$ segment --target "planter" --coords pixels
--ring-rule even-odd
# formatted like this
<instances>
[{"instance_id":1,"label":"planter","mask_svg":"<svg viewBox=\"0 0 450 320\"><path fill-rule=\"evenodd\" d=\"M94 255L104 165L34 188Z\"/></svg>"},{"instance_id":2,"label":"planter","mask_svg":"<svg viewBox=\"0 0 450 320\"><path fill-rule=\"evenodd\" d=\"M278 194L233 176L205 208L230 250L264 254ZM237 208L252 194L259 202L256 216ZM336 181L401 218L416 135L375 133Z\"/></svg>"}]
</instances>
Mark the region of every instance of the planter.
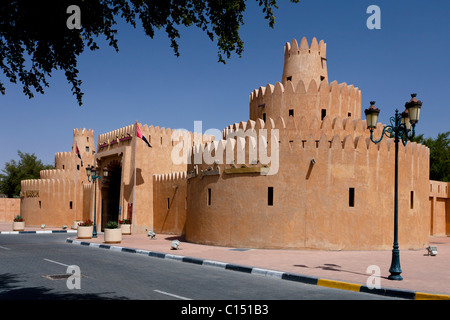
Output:
<instances>
[{"instance_id":1,"label":"planter","mask_svg":"<svg viewBox=\"0 0 450 320\"><path fill-rule=\"evenodd\" d=\"M23 221L19 222L15 221L13 223L13 230L16 231L24 231L25 226L25 222Z\"/></svg>"},{"instance_id":2,"label":"planter","mask_svg":"<svg viewBox=\"0 0 450 320\"><path fill-rule=\"evenodd\" d=\"M92 238L93 230L93 226L79 226L78 224L77 231L77 238L82 239L90 239Z\"/></svg>"},{"instance_id":3,"label":"planter","mask_svg":"<svg viewBox=\"0 0 450 320\"><path fill-rule=\"evenodd\" d=\"M120 224L120 228L122 232L122 235L131 235L131 224Z\"/></svg>"},{"instance_id":4,"label":"planter","mask_svg":"<svg viewBox=\"0 0 450 320\"><path fill-rule=\"evenodd\" d=\"M107 243L120 243L122 240L122 232L121 228L110 229L106 228L104 230L104 242Z\"/></svg>"}]
</instances>

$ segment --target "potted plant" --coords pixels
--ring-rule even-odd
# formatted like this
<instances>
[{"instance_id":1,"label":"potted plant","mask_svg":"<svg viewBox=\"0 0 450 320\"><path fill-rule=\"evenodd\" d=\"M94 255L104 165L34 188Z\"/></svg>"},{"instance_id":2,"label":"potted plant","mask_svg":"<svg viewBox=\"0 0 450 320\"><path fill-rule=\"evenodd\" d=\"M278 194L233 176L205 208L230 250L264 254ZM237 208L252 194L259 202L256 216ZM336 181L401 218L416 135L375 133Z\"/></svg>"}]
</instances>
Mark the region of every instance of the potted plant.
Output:
<instances>
[{"instance_id":1,"label":"potted plant","mask_svg":"<svg viewBox=\"0 0 450 320\"><path fill-rule=\"evenodd\" d=\"M119 224L123 235L131 235L131 219L126 219L122 220L119 220Z\"/></svg>"},{"instance_id":2,"label":"potted plant","mask_svg":"<svg viewBox=\"0 0 450 320\"><path fill-rule=\"evenodd\" d=\"M117 222L113 221L108 221L107 226L104 230L104 242L107 243L120 243L122 240L122 231Z\"/></svg>"},{"instance_id":3,"label":"potted plant","mask_svg":"<svg viewBox=\"0 0 450 320\"><path fill-rule=\"evenodd\" d=\"M13 230L16 231L24 231L25 223L23 217L21 215L17 215L14 219L13 226Z\"/></svg>"},{"instance_id":4,"label":"potted plant","mask_svg":"<svg viewBox=\"0 0 450 320\"><path fill-rule=\"evenodd\" d=\"M90 239L92 238L93 230L93 221L89 219L88 219L83 222L81 222L78 224L77 231L77 238L82 239Z\"/></svg>"}]
</instances>

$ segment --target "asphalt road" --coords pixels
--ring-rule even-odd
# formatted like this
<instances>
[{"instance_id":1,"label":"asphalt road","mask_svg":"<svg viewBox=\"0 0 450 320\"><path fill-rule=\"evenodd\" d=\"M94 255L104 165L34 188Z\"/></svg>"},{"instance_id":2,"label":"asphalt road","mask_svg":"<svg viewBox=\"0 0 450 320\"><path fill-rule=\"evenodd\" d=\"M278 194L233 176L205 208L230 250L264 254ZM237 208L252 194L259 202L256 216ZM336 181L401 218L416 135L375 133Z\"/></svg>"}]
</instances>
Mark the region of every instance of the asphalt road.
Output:
<instances>
[{"instance_id":1,"label":"asphalt road","mask_svg":"<svg viewBox=\"0 0 450 320\"><path fill-rule=\"evenodd\" d=\"M227 270L136 254L70 244L66 242L67 234L22 234L18 235L0 235L0 300L89 300L93 299L110 300L174 300L183 301L185 307L192 300L223 300L263 302L267 300L392 300L391 298L370 294L328 288ZM68 266L76 266L82 274L79 278L76 273L68 273Z\"/></svg>"}]
</instances>

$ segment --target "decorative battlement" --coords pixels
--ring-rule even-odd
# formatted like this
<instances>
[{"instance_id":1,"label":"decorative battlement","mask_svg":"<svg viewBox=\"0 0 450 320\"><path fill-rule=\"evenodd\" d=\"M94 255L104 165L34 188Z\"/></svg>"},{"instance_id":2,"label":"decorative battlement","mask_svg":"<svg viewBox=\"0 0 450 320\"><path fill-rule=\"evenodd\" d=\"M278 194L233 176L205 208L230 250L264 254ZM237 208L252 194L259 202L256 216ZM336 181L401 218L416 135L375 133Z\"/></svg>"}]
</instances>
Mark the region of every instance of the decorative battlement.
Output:
<instances>
[{"instance_id":1,"label":"decorative battlement","mask_svg":"<svg viewBox=\"0 0 450 320\"><path fill-rule=\"evenodd\" d=\"M339 150L351 152L353 150L366 157L367 153L377 152L384 153L384 157L389 157L394 151L392 139L385 139L380 143L376 145L370 142L370 133L366 128L365 120L348 118L342 119L338 116L333 119L326 117L321 121L317 119L308 122L305 117L297 120L291 117L285 121L283 117L278 117L275 121L269 117L265 122L260 119L237 123L229 126L223 130L223 139L196 145L192 149L191 164L197 165L198 174L208 169L217 170L217 165L225 165L224 173L236 173L267 172L265 168L281 164L284 158L296 153L309 152L319 153L323 150ZM427 147L413 142L406 145L406 147L400 146L400 157L407 158L422 158L424 162L430 154ZM381 136L383 126L380 122L374 132L374 137ZM258 172L255 168L262 168Z\"/></svg>"},{"instance_id":2,"label":"decorative battlement","mask_svg":"<svg viewBox=\"0 0 450 320\"><path fill-rule=\"evenodd\" d=\"M323 80L318 87L316 82L313 78L306 88L304 80L299 80L295 87L292 82L288 82L284 85L278 81L275 86L269 84L265 87L261 87L251 93L249 99L250 103L250 119L254 120L258 118L265 119L269 117L274 119L280 116L286 119L290 117L298 118L304 116L308 118L312 118L316 117L322 119L327 116L344 118L349 117L358 119L361 118L361 93L360 88L334 81L330 84Z\"/></svg>"},{"instance_id":3,"label":"decorative battlement","mask_svg":"<svg viewBox=\"0 0 450 320\"><path fill-rule=\"evenodd\" d=\"M153 147L173 147L179 140L190 141L190 145L203 141L210 141L214 138L208 135L190 132L180 129L174 129L144 124L144 125L139 124L143 134L152 146ZM103 134L99 135L98 142L98 146L99 150L109 146L118 145L125 141L130 140L134 137L134 131L135 129L134 124Z\"/></svg>"},{"instance_id":4,"label":"decorative battlement","mask_svg":"<svg viewBox=\"0 0 450 320\"><path fill-rule=\"evenodd\" d=\"M303 38L299 47L296 39L285 45L284 66L282 80L274 85L268 84L264 87L262 86L252 92L249 97L250 111L249 118L253 120L260 118L264 120L270 117L275 120L279 115L284 118L308 116L323 118L327 116L344 118L349 117L357 119L361 117L361 91L357 87L334 81L329 84L327 72L326 45L323 40L318 43L315 37L309 47L307 39Z\"/></svg>"},{"instance_id":5,"label":"decorative battlement","mask_svg":"<svg viewBox=\"0 0 450 320\"><path fill-rule=\"evenodd\" d=\"M153 178L155 182L170 181L176 181L185 180L187 177L187 172L183 171L181 172L175 172L163 174L155 174L154 173Z\"/></svg>"},{"instance_id":6,"label":"decorative battlement","mask_svg":"<svg viewBox=\"0 0 450 320\"><path fill-rule=\"evenodd\" d=\"M81 129L75 128L73 131L74 137L79 136L88 136L94 138L94 131L91 129L79 128Z\"/></svg>"}]
</instances>

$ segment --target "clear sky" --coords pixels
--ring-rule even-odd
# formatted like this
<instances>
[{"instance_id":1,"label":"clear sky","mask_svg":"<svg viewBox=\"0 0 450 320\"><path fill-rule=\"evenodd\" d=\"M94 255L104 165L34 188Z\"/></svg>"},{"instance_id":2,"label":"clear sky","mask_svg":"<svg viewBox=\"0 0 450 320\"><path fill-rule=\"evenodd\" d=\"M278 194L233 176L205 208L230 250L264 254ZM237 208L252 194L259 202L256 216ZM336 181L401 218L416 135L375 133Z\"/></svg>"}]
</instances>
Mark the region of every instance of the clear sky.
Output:
<instances>
[{"instance_id":1,"label":"clear sky","mask_svg":"<svg viewBox=\"0 0 450 320\"><path fill-rule=\"evenodd\" d=\"M327 43L328 74L330 83L335 80L360 87L362 94L362 109L367 108L372 99L381 110L380 121L386 124L397 107L401 112L411 93L416 93L423 104L420 121L416 128L418 133L435 138L438 133L449 131L450 108L446 105L449 101L450 45L450 1L438 0L421 1L417 0L302 0L300 4L293 4L286 0L280 0L274 29L270 28L255 0L249 0L245 14L245 23L240 32L246 48L241 59L235 55L225 64L218 63L216 45L202 32L194 28L182 29L179 42L181 57L175 57L165 32L160 31L153 40L145 36L141 28L134 29L123 24L119 25L119 53L100 40L101 49L93 52L87 50L79 58L80 78L83 82L84 105L79 107L62 72L55 72L44 95L38 94L32 100L24 96L21 86L6 83L6 96L0 95L0 169L4 169L4 163L12 159L18 160L17 150L35 154L46 164L53 164L55 152L71 151L74 128L94 129L96 138L100 134L138 122L156 126L194 130L194 121L203 120L203 129L216 128L220 130L232 123L249 120L249 94L256 88L281 81L285 43L306 36L309 44L314 37ZM366 11L370 5L378 5L381 10L381 29L369 30L365 24L370 15ZM0 79L5 83L5 76L0 73Z\"/></svg>"}]
</instances>

